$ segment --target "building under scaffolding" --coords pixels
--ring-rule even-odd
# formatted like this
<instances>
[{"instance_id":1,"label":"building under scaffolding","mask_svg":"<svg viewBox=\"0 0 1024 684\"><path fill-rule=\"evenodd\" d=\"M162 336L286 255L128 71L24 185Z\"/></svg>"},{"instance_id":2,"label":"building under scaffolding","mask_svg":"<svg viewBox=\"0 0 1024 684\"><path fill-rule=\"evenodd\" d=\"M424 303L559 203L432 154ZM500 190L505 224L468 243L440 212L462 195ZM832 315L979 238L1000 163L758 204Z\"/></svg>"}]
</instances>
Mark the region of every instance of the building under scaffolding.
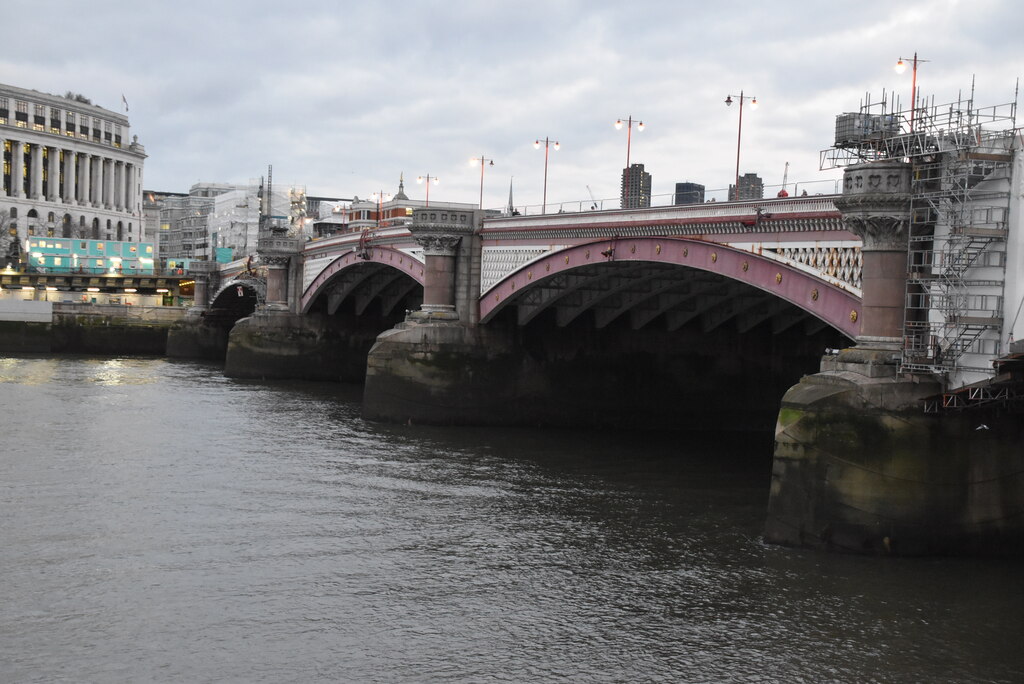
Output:
<instances>
[{"instance_id":1,"label":"building under scaffolding","mask_svg":"<svg viewBox=\"0 0 1024 684\"><path fill-rule=\"evenodd\" d=\"M993 377L996 359L1006 354L1018 322L1024 290L1021 237L1021 137L1016 125L1016 91L1013 103L977 108L972 95L942 106L922 99L910 110L888 111L886 99L873 103L867 97L859 112L837 116L835 145L821 154L822 169L881 160L904 160L912 164L912 178L906 290L901 371L938 373L954 388Z\"/></svg>"}]
</instances>

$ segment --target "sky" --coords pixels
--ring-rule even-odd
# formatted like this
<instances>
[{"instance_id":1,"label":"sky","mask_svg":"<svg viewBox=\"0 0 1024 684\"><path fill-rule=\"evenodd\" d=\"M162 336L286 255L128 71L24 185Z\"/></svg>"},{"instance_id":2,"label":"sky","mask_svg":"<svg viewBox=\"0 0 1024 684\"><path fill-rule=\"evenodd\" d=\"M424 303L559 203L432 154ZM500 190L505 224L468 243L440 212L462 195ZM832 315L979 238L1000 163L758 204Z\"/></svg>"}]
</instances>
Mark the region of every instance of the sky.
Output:
<instances>
[{"instance_id":1,"label":"sky","mask_svg":"<svg viewBox=\"0 0 1024 684\"><path fill-rule=\"evenodd\" d=\"M772 196L785 176L790 188L833 193L841 171L820 169L819 153L833 143L836 114L858 111L865 98L910 101L911 70L897 75L894 62L919 54L917 80L921 94L945 104L975 92L976 105L1013 103L1024 63L1020 37L1024 6L1019 0L804 2L533 0L320 1L210 0L203 2L2 0L3 51L0 55L0 83L56 94L75 91L108 109L123 112L127 100L131 131L145 147L144 188L185 193L194 182L248 183L273 169L274 184L304 186L310 195L345 198L395 192L401 174L410 198L425 199L417 176L437 177L430 201L479 202L481 157L485 158L483 206L505 207L512 185L515 203L534 214L544 195L545 138L561 143L547 160L547 206L573 209L594 197L607 208L614 206L627 153L627 129L612 126L617 118L642 120L646 128L629 133L629 159L652 173L655 203L664 203L678 181L700 182L721 199L736 173L739 93L745 94L739 172L759 174Z\"/></svg>"}]
</instances>

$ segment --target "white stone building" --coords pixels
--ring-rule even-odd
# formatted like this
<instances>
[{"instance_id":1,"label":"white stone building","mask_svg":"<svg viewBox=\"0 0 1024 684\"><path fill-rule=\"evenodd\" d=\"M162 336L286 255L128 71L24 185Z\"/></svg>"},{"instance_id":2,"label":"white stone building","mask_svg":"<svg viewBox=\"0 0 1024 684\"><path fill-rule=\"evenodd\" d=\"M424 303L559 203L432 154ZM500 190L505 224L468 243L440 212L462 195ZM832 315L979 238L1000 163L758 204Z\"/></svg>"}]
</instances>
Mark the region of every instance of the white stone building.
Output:
<instances>
[{"instance_id":1,"label":"white stone building","mask_svg":"<svg viewBox=\"0 0 1024 684\"><path fill-rule=\"evenodd\" d=\"M23 244L32 236L112 240L137 242L145 239L142 196L144 149L131 134L128 116L94 105L81 95L58 96L0 84L0 139L3 155L3 168L0 177L0 221L4 230L15 232Z\"/></svg>"}]
</instances>

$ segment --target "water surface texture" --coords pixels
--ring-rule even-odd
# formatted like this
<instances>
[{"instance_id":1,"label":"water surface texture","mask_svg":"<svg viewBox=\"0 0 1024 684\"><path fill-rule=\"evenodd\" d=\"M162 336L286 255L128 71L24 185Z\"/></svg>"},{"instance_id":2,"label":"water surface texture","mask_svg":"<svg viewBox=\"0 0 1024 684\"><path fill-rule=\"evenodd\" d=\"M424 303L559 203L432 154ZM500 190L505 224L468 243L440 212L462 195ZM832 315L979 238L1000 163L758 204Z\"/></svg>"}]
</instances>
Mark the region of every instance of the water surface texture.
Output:
<instances>
[{"instance_id":1,"label":"water surface texture","mask_svg":"<svg viewBox=\"0 0 1024 684\"><path fill-rule=\"evenodd\" d=\"M0 680L7 682L712 682L1024 682L1024 567L1018 562L947 559L901 560L830 555L766 546L761 540L770 465L770 439L536 430L437 428L372 424L360 419L358 388L323 384L242 382L226 379L216 367L160 359L0 358L0 571Z\"/></svg>"}]
</instances>

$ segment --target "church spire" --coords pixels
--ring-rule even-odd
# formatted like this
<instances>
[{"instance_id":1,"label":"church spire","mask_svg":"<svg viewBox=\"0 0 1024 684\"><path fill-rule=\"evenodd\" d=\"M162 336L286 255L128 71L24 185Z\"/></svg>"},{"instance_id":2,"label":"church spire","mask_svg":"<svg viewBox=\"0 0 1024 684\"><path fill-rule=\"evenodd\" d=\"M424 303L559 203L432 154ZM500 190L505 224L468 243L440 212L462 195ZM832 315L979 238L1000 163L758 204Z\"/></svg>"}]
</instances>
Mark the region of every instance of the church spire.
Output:
<instances>
[{"instance_id":1,"label":"church spire","mask_svg":"<svg viewBox=\"0 0 1024 684\"><path fill-rule=\"evenodd\" d=\"M510 176L510 180L509 195L508 205L506 209L506 214L510 216L515 214L515 211L513 201L513 177Z\"/></svg>"},{"instance_id":2,"label":"church spire","mask_svg":"<svg viewBox=\"0 0 1024 684\"><path fill-rule=\"evenodd\" d=\"M400 175L399 189L393 199L396 200L408 200L408 198L404 191L404 171Z\"/></svg>"}]
</instances>

